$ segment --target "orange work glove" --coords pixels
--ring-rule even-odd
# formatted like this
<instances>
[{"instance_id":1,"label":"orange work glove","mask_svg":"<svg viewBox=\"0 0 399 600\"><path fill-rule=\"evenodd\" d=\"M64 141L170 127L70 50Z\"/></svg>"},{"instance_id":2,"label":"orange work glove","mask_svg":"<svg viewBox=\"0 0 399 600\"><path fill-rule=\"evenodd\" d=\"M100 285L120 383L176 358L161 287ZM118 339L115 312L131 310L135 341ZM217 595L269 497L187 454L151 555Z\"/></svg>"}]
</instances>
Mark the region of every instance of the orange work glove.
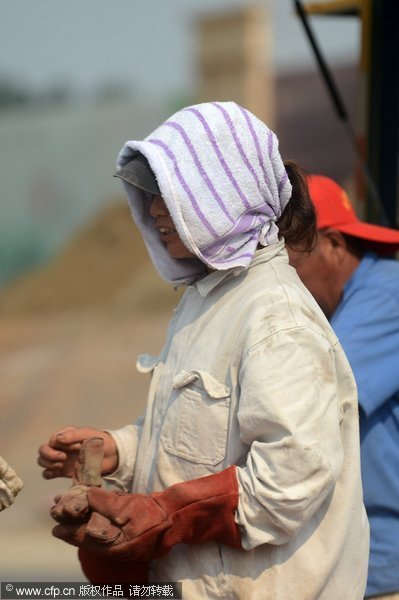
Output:
<instances>
[{"instance_id":1,"label":"orange work glove","mask_svg":"<svg viewBox=\"0 0 399 600\"><path fill-rule=\"evenodd\" d=\"M93 511L88 521L84 523L61 523L53 529L54 536L96 555L123 561L146 561L164 556L177 543L195 544L212 541L241 549L241 536L234 517L238 501L238 486L235 465L219 473L174 485L162 492L149 495L135 494L124 494L106 491L100 488L92 487L87 490L88 507Z\"/></svg>"},{"instance_id":2,"label":"orange work glove","mask_svg":"<svg viewBox=\"0 0 399 600\"><path fill-rule=\"evenodd\" d=\"M78 555L84 573L89 581L94 584L146 584L148 579L148 563L138 562L117 561L88 552L82 548L79 548ZM75 524L85 522L90 518L90 508L88 503L87 492L91 487L84 485L74 485L68 491L58 495L55 499L56 503L51 509L51 515L57 522ZM96 522L96 527L109 526L109 521L98 513L94 513L92 524ZM124 587L125 596L130 597L126 585Z\"/></svg>"}]
</instances>

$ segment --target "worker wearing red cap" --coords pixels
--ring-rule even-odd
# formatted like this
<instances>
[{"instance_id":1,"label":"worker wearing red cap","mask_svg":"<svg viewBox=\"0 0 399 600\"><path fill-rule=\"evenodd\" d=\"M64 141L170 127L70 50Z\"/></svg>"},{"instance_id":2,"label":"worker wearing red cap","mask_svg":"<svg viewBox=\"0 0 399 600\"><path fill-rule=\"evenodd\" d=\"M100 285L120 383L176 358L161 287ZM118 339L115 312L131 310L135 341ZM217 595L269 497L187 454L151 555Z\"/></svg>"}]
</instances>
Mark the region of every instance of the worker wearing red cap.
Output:
<instances>
[{"instance_id":1,"label":"worker wearing red cap","mask_svg":"<svg viewBox=\"0 0 399 600\"><path fill-rule=\"evenodd\" d=\"M355 375L359 393L362 474L365 503L371 528L370 559L366 597L399 598L399 262L386 257L399 249L399 231L366 223L358 219L345 191L330 178L313 174L308 180L310 193L316 208L318 221L318 236L316 246L310 255L289 250L291 264L295 266L302 280L314 296L330 321L344 348Z\"/></svg>"}]
</instances>

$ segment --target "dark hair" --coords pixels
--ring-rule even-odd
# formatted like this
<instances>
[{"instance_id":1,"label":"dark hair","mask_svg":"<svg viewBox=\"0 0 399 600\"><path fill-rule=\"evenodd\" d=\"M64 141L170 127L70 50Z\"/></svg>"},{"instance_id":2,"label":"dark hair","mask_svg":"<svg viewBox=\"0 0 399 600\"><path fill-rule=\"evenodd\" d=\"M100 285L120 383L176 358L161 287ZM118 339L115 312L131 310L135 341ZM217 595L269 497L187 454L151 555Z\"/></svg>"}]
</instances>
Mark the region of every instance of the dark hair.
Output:
<instances>
[{"instance_id":1,"label":"dark hair","mask_svg":"<svg viewBox=\"0 0 399 600\"><path fill-rule=\"evenodd\" d=\"M292 186L292 195L277 224L279 228L279 236L284 238L286 245L298 251L309 252L313 249L315 245L317 232L316 215L313 203L309 195L306 172L293 161L287 161L284 163L289 180Z\"/></svg>"}]
</instances>

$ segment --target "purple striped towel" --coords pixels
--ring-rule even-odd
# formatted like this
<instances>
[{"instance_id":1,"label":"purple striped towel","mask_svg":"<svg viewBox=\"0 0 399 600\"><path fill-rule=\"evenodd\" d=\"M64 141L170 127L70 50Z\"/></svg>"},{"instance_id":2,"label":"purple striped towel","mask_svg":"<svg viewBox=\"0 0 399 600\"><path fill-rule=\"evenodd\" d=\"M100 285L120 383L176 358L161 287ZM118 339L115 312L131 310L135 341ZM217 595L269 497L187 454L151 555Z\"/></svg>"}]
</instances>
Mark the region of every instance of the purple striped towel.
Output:
<instances>
[{"instance_id":1,"label":"purple striped towel","mask_svg":"<svg viewBox=\"0 0 399 600\"><path fill-rule=\"evenodd\" d=\"M151 196L124 181L133 217L142 234L150 255L161 276L170 283L189 283L204 273L204 264L215 270L244 269L250 264L258 244L266 246L278 242L278 229L276 223L291 196L291 187L278 148L278 140L274 133L250 112L233 102L210 102L187 107L173 115L144 140L126 142L118 157L117 166L121 167L129 161L134 151L138 150L146 156L155 174L163 197L183 243L198 259L175 259L170 257L160 240L148 211Z\"/></svg>"}]
</instances>

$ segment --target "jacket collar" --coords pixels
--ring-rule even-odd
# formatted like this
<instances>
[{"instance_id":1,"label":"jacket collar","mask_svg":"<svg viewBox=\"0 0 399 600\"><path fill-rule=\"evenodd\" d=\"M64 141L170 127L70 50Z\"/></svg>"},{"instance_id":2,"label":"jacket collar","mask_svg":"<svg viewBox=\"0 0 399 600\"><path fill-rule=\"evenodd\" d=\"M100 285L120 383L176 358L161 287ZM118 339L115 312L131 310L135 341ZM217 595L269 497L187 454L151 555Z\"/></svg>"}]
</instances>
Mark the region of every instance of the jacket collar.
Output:
<instances>
[{"instance_id":1,"label":"jacket collar","mask_svg":"<svg viewBox=\"0 0 399 600\"><path fill-rule=\"evenodd\" d=\"M193 284L197 289L199 293L202 297L206 297L227 278L237 276L246 271L246 269L231 269L214 271L197 281ZM273 257L282 252L286 253L285 248L284 239L278 242L269 246L264 247L256 251L253 259L248 268L248 270L260 264L270 261ZM287 256L287 263L288 261L288 254Z\"/></svg>"}]
</instances>

